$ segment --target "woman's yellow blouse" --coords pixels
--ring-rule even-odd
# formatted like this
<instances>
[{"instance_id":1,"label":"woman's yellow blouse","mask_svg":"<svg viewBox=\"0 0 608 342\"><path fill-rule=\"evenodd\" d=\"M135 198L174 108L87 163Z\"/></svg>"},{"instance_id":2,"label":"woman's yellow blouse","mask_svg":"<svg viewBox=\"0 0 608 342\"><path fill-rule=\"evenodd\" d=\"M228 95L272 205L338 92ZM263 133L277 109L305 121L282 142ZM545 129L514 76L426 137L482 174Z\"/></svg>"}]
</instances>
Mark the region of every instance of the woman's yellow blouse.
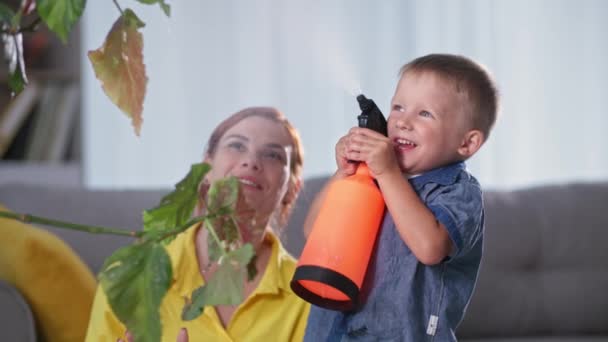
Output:
<instances>
[{"instance_id":1,"label":"woman's yellow blouse","mask_svg":"<svg viewBox=\"0 0 608 342\"><path fill-rule=\"evenodd\" d=\"M195 234L200 225L196 225L181 234L167 246L173 268L173 282L161 305L160 314L162 325L162 341L175 342L181 327L188 328L189 341L302 341L310 306L291 291L289 284L296 265L295 260L285 251L276 237L270 233L266 235L272 245L272 253L264 274L257 288L236 310L225 329L213 307L207 307L201 316L191 321L181 321L181 313L185 302L183 298L190 297L193 290L201 286L204 282L199 270L194 244ZM107 303L106 296L102 289L98 287L94 301L87 333L86 342L109 341L114 342L119 338L124 338L125 328L118 320Z\"/></svg>"}]
</instances>

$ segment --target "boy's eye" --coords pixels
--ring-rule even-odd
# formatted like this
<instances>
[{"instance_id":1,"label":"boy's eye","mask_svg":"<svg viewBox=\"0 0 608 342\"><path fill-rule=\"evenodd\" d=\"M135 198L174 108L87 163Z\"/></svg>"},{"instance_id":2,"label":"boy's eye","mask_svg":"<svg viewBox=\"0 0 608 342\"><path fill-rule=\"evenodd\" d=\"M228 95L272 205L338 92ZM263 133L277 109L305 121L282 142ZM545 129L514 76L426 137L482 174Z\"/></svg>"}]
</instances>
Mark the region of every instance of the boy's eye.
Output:
<instances>
[{"instance_id":1,"label":"boy's eye","mask_svg":"<svg viewBox=\"0 0 608 342\"><path fill-rule=\"evenodd\" d=\"M404 111L404 108L400 105L393 105L392 109L395 111L402 112Z\"/></svg>"},{"instance_id":2,"label":"boy's eye","mask_svg":"<svg viewBox=\"0 0 608 342\"><path fill-rule=\"evenodd\" d=\"M430 112L426 111L422 111L418 114L421 116L426 117L431 117L433 116Z\"/></svg>"}]
</instances>

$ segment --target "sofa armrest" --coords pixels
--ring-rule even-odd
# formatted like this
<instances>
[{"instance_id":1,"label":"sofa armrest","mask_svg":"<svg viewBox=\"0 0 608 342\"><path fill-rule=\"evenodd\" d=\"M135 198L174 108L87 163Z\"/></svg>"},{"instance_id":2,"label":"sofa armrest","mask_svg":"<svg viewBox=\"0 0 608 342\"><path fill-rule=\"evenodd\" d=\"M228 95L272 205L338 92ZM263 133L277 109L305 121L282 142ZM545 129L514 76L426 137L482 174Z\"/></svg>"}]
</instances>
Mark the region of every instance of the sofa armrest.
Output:
<instances>
[{"instance_id":1,"label":"sofa armrest","mask_svg":"<svg viewBox=\"0 0 608 342\"><path fill-rule=\"evenodd\" d=\"M37 338L34 319L32 313L28 304L17 289L7 282L0 280L0 341L12 341L35 342Z\"/></svg>"}]
</instances>

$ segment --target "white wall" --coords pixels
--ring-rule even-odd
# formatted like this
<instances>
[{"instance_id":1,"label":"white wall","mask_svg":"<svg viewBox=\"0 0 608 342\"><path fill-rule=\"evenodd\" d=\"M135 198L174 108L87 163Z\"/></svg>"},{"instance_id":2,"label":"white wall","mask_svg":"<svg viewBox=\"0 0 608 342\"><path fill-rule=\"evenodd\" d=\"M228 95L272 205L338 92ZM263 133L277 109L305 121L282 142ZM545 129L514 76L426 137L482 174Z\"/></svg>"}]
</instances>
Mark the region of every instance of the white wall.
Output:
<instances>
[{"instance_id":1,"label":"white wall","mask_svg":"<svg viewBox=\"0 0 608 342\"><path fill-rule=\"evenodd\" d=\"M490 140L468 165L484 185L490 187L516 187L549 182L608 178L608 138L604 133L608 126L608 68L605 62L608 58L608 2L600 0L424 1L385 0L376 2L361 0L324 1L320 0L294 1L274 0L234 1L173 0L173 16L168 20L157 6L135 6L135 12L148 24L144 29L144 56L150 81L144 107L144 121L141 138L136 138L127 118L105 97L87 60L82 63L84 90L84 178L87 186L96 188L169 187L185 175L191 163L199 161L210 130L226 116L246 106L273 105L284 111L301 133L305 148L305 177L328 173L334 170L333 147L339 136L356 123L358 109L353 95L361 89L387 113L400 65L415 57L430 52L462 53L480 61L494 72L503 96L501 116ZM110 1L88 1L83 22L82 57L89 50L98 48L118 13ZM135 4L122 0L123 6Z\"/></svg>"}]
</instances>

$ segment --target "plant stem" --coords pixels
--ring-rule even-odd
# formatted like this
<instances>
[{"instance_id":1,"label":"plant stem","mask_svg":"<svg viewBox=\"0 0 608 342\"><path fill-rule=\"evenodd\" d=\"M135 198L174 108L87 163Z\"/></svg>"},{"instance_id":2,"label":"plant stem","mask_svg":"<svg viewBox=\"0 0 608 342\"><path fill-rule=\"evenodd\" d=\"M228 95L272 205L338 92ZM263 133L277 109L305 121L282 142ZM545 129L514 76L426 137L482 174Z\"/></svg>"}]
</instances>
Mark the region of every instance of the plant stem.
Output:
<instances>
[{"instance_id":1,"label":"plant stem","mask_svg":"<svg viewBox=\"0 0 608 342\"><path fill-rule=\"evenodd\" d=\"M229 218L230 218L237 229L236 230L236 231L238 235L238 239L241 240L242 240L242 235L239 228L239 224L237 219L235 218L234 214L230 214Z\"/></svg>"},{"instance_id":2,"label":"plant stem","mask_svg":"<svg viewBox=\"0 0 608 342\"><path fill-rule=\"evenodd\" d=\"M222 253L223 256L226 256L228 253L222 247L221 241L214 228L209 218L205 218L205 224L207 225L207 229L217 244L220 248L219 248Z\"/></svg>"},{"instance_id":3,"label":"plant stem","mask_svg":"<svg viewBox=\"0 0 608 342\"><path fill-rule=\"evenodd\" d=\"M157 237L152 237L147 241L153 241L158 242L163 240L171 236L179 234L193 225L199 222L210 220L227 214L221 213L214 213L203 216L199 216L192 218L188 221L180 226L166 231L161 235ZM216 242L219 241L219 238L214 230L212 233Z\"/></svg>"},{"instance_id":4,"label":"plant stem","mask_svg":"<svg viewBox=\"0 0 608 342\"><path fill-rule=\"evenodd\" d=\"M118 10L120 11L121 15L124 15L124 12L118 3L117 0L113 0L114 3Z\"/></svg>"},{"instance_id":5,"label":"plant stem","mask_svg":"<svg viewBox=\"0 0 608 342\"><path fill-rule=\"evenodd\" d=\"M162 235L156 238L153 238L153 241L157 241L155 242L161 241L171 236L176 235L180 233L193 225L206 219L209 216L199 216L194 218L193 218L184 224L178 227L171 229L167 231Z\"/></svg>"},{"instance_id":6,"label":"plant stem","mask_svg":"<svg viewBox=\"0 0 608 342\"><path fill-rule=\"evenodd\" d=\"M24 28L19 29L18 33L29 32L33 32L37 30L38 26L41 21L41 19L38 15L35 20L27 26L23 27Z\"/></svg>"},{"instance_id":7,"label":"plant stem","mask_svg":"<svg viewBox=\"0 0 608 342\"><path fill-rule=\"evenodd\" d=\"M144 233L140 231L132 231L123 229L98 226L93 226L77 224L63 221L55 220L27 214L23 214L0 211L0 217L3 217L19 221L25 223L35 223L49 225L56 227L61 228L97 234L105 234L118 235L132 237L140 237Z\"/></svg>"}]
</instances>

